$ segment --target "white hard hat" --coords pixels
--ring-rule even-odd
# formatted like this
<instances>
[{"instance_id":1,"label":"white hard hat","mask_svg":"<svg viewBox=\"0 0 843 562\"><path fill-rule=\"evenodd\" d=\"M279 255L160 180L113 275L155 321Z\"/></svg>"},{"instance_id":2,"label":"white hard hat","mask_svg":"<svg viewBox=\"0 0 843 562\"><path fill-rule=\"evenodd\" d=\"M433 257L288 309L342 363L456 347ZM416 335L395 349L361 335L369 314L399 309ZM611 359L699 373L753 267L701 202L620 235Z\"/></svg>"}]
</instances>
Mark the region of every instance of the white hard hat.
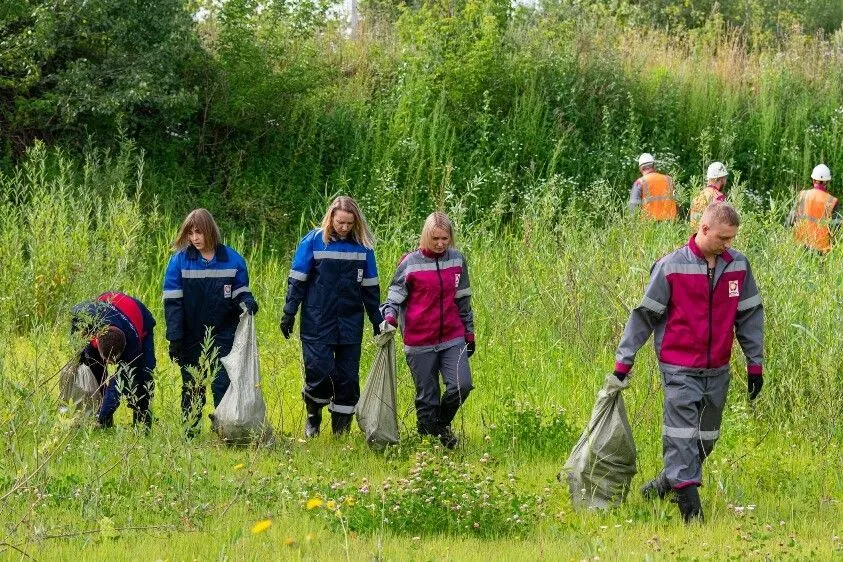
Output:
<instances>
[{"instance_id":1,"label":"white hard hat","mask_svg":"<svg viewBox=\"0 0 843 562\"><path fill-rule=\"evenodd\" d=\"M706 179L711 180L716 179L728 176L728 172L724 164L720 162L714 162L709 165L707 172Z\"/></svg>"},{"instance_id":2,"label":"white hard hat","mask_svg":"<svg viewBox=\"0 0 843 562\"><path fill-rule=\"evenodd\" d=\"M822 181L826 182L831 180L831 172L828 166L824 164L818 164L813 170L811 174L811 179L818 181Z\"/></svg>"},{"instance_id":3,"label":"white hard hat","mask_svg":"<svg viewBox=\"0 0 843 562\"><path fill-rule=\"evenodd\" d=\"M652 154L648 153L642 153L638 159L638 163L639 167L649 164L654 164L655 160Z\"/></svg>"}]
</instances>

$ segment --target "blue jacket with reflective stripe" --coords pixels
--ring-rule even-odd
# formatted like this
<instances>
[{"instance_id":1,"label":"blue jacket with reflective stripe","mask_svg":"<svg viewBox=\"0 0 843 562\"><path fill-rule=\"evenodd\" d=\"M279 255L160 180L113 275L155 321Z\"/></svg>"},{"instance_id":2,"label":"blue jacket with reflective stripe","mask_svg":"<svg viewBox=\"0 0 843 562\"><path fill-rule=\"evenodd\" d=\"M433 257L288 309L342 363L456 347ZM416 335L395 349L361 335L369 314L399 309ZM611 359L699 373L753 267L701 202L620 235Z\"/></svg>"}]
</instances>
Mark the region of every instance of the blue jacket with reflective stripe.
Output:
<instances>
[{"instance_id":1,"label":"blue jacket with reflective stripe","mask_svg":"<svg viewBox=\"0 0 843 562\"><path fill-rule=\"evenodd\" d=\"M331 239L327 246L323 241L321 229L315 229L306 235L299 244L295 253L288 281L288 288L284 310L285 314L295 315L301 304L300 332L302 340L334 344L359 344L362 340L363 318L364 308L372 324L379 325L383 319L379 310L380 294L374 250L366 247L352 239Z\"/></svg>"},{"instance_id":2,"label":"blue jacket with reflective stripe","mask_svg":"<svg viewBox=\"0 0 843 562\"><path fill-rule=\"evenodd\" d=\"M182 340L185 348L201 343L204 338L206 327L212 327L217 338L232 338L239 320L240 302L253 299L249 286L249 277L245 259L228 246L219 244L212 260L205 260L192 245L172 256L166 269L163 291L166 326L166 338L171 341Z\"/></svg>"}]
</instances>

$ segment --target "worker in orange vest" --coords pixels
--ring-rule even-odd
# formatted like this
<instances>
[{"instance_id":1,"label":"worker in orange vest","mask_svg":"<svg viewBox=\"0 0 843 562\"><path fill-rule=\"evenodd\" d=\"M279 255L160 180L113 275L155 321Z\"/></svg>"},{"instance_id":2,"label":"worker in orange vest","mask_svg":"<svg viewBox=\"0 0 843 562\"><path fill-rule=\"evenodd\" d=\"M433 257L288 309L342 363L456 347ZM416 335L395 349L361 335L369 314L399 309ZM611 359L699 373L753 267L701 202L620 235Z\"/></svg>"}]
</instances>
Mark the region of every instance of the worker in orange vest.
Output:
<instances>
[{"instance_id":1,"label":"worker in orange vest","mask_svg":"<svg viewBox=\"0 0 843 562\"><path fill-rule=\"evenodd\" d=\"M642 153L638 159L639 169L642 175L632 186L628 205L631 212L635 213L636 207L641 206L641 217L658 221L675 220L677 216L677 205L675 197L674 180L669 176L656 172L654 157L648 153Z\"/></svg>"},{"instance_id":2,"label":"worker in orange vest","mask_svg":"<svg viewBox=\"0 0 843 562\"><path fill-rule=\"evenodd\" d=\"M831 170L824 164L819 164L812 170L813 188L800 191L794 207L789 216L788 223L794 227L793 232L797 241L809 248L826 254L831 248L831 228L837 226L842 222L838 199L828 193L828 185L831 180Z\"/></svg>"},{"instance_id":3,"label":"worker in orange vest","mask_svg":"<svg viewBox=\"0 0 843 562\"><path fill-rule=\"evenodd\" d=\"M705 210L711 203L725 201L726 197L724 192L727 181L728 171L723 163L719 162L713 162L708 167L706 176L707 182L706 186L692 202L690 210L690 222L692 229L696 230L700 219Z\"/></svg>"}]
</instances>

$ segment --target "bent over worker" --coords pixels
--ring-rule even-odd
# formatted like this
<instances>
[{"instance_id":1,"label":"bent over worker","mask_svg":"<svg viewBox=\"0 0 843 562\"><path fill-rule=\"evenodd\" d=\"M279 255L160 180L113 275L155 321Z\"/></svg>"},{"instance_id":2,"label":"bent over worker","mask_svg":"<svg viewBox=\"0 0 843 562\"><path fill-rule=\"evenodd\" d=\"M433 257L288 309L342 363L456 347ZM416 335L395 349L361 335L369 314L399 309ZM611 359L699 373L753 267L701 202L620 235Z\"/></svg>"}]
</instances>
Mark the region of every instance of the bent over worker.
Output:
<instances>
[{"instance_id":1,"label":"bent over worker","mask_svg":"<svg viewBox=\"0 0 843 562\"><path fill-rule=\"evenodd\" d=\"M321 411L326 405L331 413L332 433L337 434L348 433L360 394L359 369L365 309L376 336L380 333L379 326L383 319L379 310L380 290L374 250L374 238L356 202L351 197L339 196L328 206L320 227L311 231L300 242L295 253L289 275L287 295L280 326L283 336L288 339L293 330L295 314L301 304L300 334L305 371L305 382L302 394L306 409L305 437L311 438L319 434L322 417Z\"/></svg>"},{"instance_id":2,"label":"bent over worker","mask_svg":"<svg viewBox=\"0 0 843 562\"><path fill-rule=\"evenodd\" d=\"M720 426L730 380L729 363L735 335L746 357L749 399L754 400L762 389L763 327L764 317L760 294L747 258L730 247L739 227L739 216L732 206L724 203L715 203L708 207L701 218L698 230L685 245L654 263L641 304L632 310L616 353L615 375L622 380L629 374L638 351L653 333L664 389L664 405L662 435L664 470L641 489L646 498L663 497L674 490L683 520L704 519L697 487L702 484L702 463L711 453L720 434Z\"/></svg>"},{"instance_id":3,"label":"bent over worker","mask_svg":"<svg viewBox=\"0 0 843 562\"><path fill-rule=\"evenodd\" d=\"M728 171L723 163L719 162L712 162L707 169L706 178L707 182L706 186L691 203L690 212L690 224L692 229L696 230L700 219L707 208L711 203L725 201L726 197L724 192L727 181Z\"/></svg>"},{"instance_id":4,"label":"bent over worker","mask_svg":"<svg viewBox=\"0 0 843 562\"><path fill-rule=\"evenodd\" d=\"M659 221L670 220L675 220L677 216L674 181L670 176L656 172L654 157L648 153L642 153L638 160L641 177L635 181L631 189L628 207L633 214L640 205L642 218Z\"/></svg>"},{"instance_id":5,"label":"bent over worker","mask_svg":"<svg viewBox=\"0 0 843 562\"><path fill-rule=\"evenodd\" d=\"M97 381L103 400L96 419L102 428L113 427L113 416L119 405L121 393L126 398L128 407L133 411L133 425L142 424L149 428L152 422L150 403L154 388L153 372L156 366L153 331L156 323L148 308L140 301L121 292L105 292L93 300L75 305L72 310L71 333L85 338L88 343L81 353L81 362L89 367ZM113 376L108 377L107 368L108 364L117 364L117 369Z\"/></svg>"},{"instance_id":6,"label":"bent over worker","mask_svg":"<svg viewBox=\"0 0 843 562\"><path fill-rule=\"evenodd\" d=\"M838 199L832 196L828 191L828 187L831 180L831 171L825 164L819 164L813 170L811 176L813 183L812 189L800 191L794 207L789 216L788 224L794 227L793 231L795 239L804 246L822 253L826 253L831 250L832 234L832 228L838 226L843 222Z\"/></svg>"}]
</instances>

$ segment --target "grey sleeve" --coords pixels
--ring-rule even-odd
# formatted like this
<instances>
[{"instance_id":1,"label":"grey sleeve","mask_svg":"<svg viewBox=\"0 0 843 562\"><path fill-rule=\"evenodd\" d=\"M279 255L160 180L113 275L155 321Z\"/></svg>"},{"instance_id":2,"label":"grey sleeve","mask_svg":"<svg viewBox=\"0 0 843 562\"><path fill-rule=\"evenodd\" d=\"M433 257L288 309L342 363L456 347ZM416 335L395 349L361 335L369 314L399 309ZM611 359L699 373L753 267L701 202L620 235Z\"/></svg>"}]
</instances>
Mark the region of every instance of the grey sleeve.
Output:
<instances>
[{"instance_id":1,"label":"grey sleeve","mask_svg":"<svg viewBox=\"0 0 843 562\"><path fill-rule=\"evenodd\" d=\"M455 301L458 308L460 317L467 333L474 334L473 313L470 300L471 296L471 292L467 261L463 255L462 271L455 296Z\"/></svg>"},{"instance_id":2,"label":"grey sleeve","mask_svg":"<svg viewBox=\"0 0 843 562\"><path fill-rule=\"evenodd\" d=\"M662 262L657 262L651 270L650 279L641 302L637 307L632 310L616 352L616 359L615 370L622 372L629 372L639 349L645 344L666 312L671 295L670 286L664 272Z\"/></svg>"},{"instance_id":3,"label":"grey sleeve","mask_svg":"<svg viewBox=\"0 0 843 562\"><path fill-rule=\"evenodd\" d=\"M642 191L640 181L636 180L632 186L628 203L630 213L634 213L637 207L641 205L642 199Z\"/></svg>"},{"instance_id":4,"label":"grey sleeve","mask_svg":"<svg viewBox=\"0 0 843 562\"><path fill-rule=\"evenodd\" d=\"M398 265L398 266L388 287L386 301L381 305L380 310L384 318L391 316L397 320L399 317L400 306L404 303L408 295L408 288L406 282L406 264L407 260L405 256Z\"/></svg>"},{"instance_id":5,"label":"grey sleeve","mask_svg":"<svg viewBox=\"0 0 843 562\"><path fill-rule=\"evenodd\" d=\"M748 370L753 374L761 374L761 367L763 363L764 329L764 312L759 291L750 267L747 261L747 274L739 302L735 325L736 336L747 361Z\"/></svg>"}]
</instances>

